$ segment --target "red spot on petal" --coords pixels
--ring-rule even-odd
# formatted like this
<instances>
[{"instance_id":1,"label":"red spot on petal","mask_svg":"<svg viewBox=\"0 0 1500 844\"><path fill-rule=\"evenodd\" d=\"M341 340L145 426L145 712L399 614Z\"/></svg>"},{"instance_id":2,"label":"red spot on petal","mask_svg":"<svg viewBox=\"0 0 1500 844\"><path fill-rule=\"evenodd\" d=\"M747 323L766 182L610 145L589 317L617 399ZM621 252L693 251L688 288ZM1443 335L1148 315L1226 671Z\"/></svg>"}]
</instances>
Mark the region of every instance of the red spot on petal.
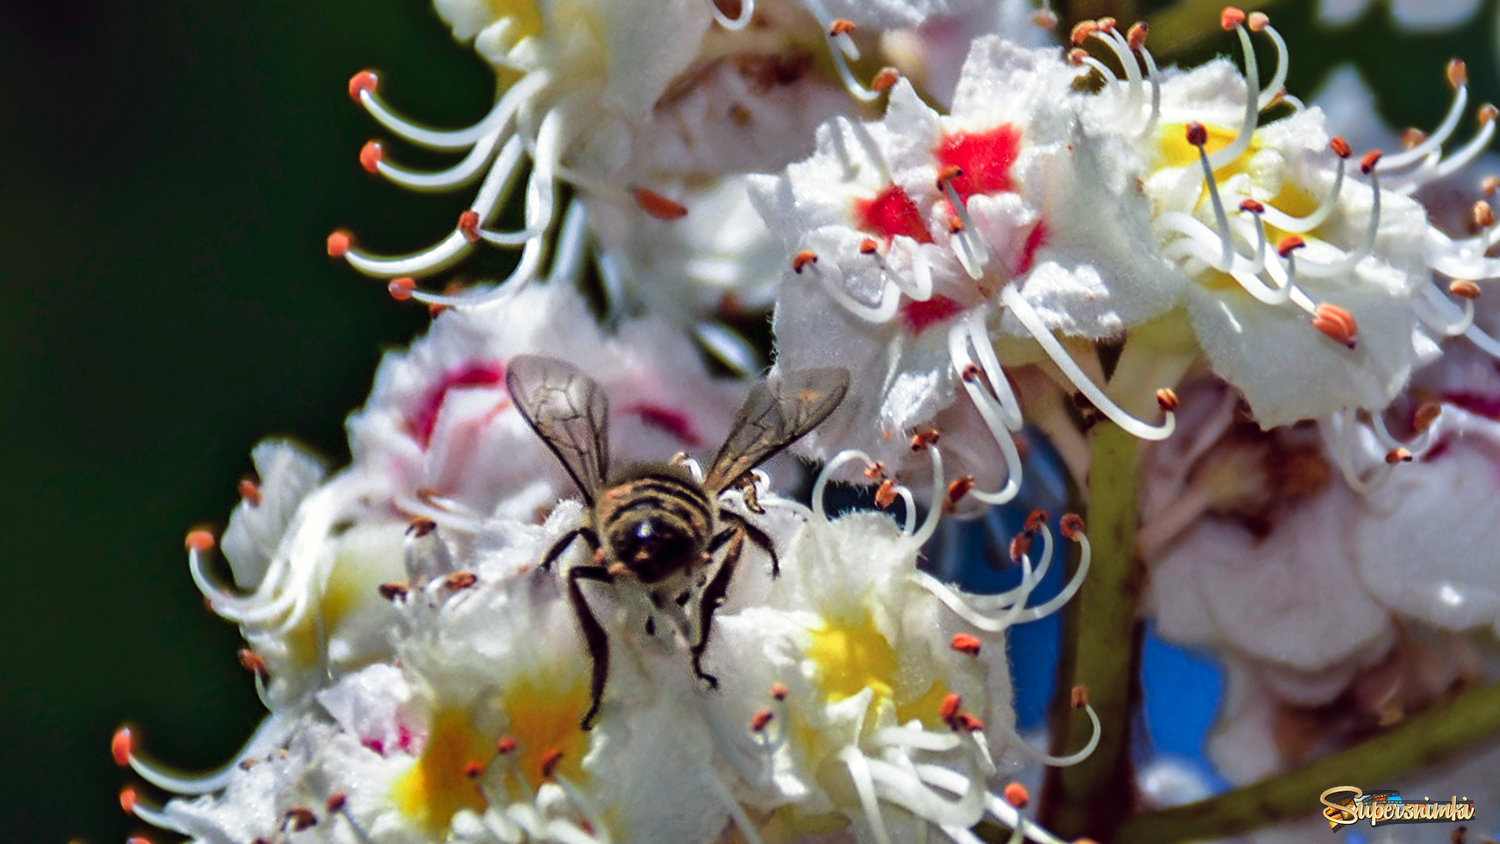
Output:
<instances>
[{"instance_id":1,"label":"red spot on petal","mask_svg":"<svg viewBox=\"0 0 1500 844\"><path fill-rule=\"evenodd\" d=\"M623 407L621 413L637 414L647 426L665 431L687 445L695 448L703 446L701 438L694 428L688 415L678 409L645 403L639 403Z\"/></svg>"},{"instance_id":2,"label":"red spot on petal","mask_svg":"<svg viewBox=\"0 0 1500 844\"><path fill-rule=\"evenodd\" d=\"M963 201L976 194L990 194L1010 190L1012 186L1010 171L1018 157L1021 146L1021 131L1013 125L1004 124L992 130L976 133L961 132L945 136L934 152L941 170L957 166L962 172L949 181Z\"/></svg>"},{"instance_id":3,"label":"red spot on petal","mask_svg":"<svg viewBox=\"0 0 1500 844\"><path fill-rule=\"evenodd\" d=\"M490 386L504 382L504 366L497 362L473 362L450 371L431 387L416 408L406 418L408 429L424 448L429 444L438 416L449 391L457 388Z\"/></svg>"},{"instance_id":4,"label":"red spot on petal","mask_svg":"<svg viewBox=\"0 0 1500 844\"><path fill-rule=\"evenodd\" d=\"M925 301L910 300L902 304L902 318L907 331L913 335L918 335L933 325L946 321L964 310L963 306L950 298L936 295Z\"/></svg>"},{"instance_id":5,"label":"red spot on petal","mask_svg":"<svg viewBox=\"0 0 1500 844\"><path fill-rule=\"evenodd\" d=\"M1441 394L1443 401L1474 414L1493 420L1500 421L1500 395L1490 395L1469 391L1452 391Z\"/></svg>"},{"instance_id":6,"label":"red spot on petal","mask_svg":"<svg viewBox=\"0 0 1500 844\"><path fill-rule=\"evenodd\" d=\"M404 725L398 725L398 748L409 753L413 751L414 745L413 741L414 737L410 729Z\"/></svg>"},{"instance_id":7,"label":"red spot on petal","mask_svg":"<svg viewBox=\"0 0 1500 844\"><path fill-rule=\"evenodd\" d=\"M889 242L898 235L908 236L920 243L932 243L933 239L916 204L909 194L899 186L892 184L870 199L856 199L854 205L854 215L856 224L861 230L881 235Z\"/></svg>"},{"instance_id":8,"label":"red spot on petal","mask_svg":"<svg viewBox=\"0 0 1500 844\"><path fill-rule=\"evenodd\" d=\"M1048 243L1049 233L1045 220L1039 220L1028 234L1022 249L1022 253L1015 269L1017 275L1026 273L1034 266L1036 255L1039 249Z\"/></svg>"},{"instance_id":9,"label":"red spot on petal","mask_svg":"<svg viewBox=\"0 0 1500 844\"><path fill-rule=\"evenodd\" d=\"M380 740L376 738L366 738L361 743L363 746L382 756L385 756L385 750L384 743Z\"/></svg>"}]
</instances>

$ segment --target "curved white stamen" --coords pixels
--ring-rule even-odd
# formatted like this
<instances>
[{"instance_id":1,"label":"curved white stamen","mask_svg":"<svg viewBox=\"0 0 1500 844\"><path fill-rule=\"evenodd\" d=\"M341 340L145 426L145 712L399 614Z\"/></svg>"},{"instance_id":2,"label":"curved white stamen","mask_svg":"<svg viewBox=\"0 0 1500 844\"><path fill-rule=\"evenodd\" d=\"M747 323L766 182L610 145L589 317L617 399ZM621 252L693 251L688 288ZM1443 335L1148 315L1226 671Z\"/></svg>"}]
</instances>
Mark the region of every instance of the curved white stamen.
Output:
<instances>
[{"instance_id":1,"label":"curved white stamen","mask_svg":"<svg viewBox=\"0 0 1500 844\"><path fill-rule=\"evenodd\" d=\"M464 186L477 177L495 156L496 147L505 133L498 129L481 138L458 163L444 170L427 172L410 170L390 163L382 159L375 164L377 172L396 185L417 191L444 191ZM512 138L516 144L517 158L520 151L520 140ZM514 167L514 162L507 166Z\"/></svg>"},{"instance_id":2,"label":"curved white stamen","mask_svg":"<svg viewBox=\"0 0 1500 844\"><path fill-rule=\"evenodd\" d=\"M535 72L529 74L499 98L486 115L473 125L458 130L436 130L413 123L392 111L372 89L360 91L360 101L375 120L404 140L436 150L458 150L471 147L510 118L525 101L548 81L545 72Z\"/></svg>"},{"instance_id":3,"label":"curved white stamen","mask_svg":"<svg viewBox=\"0 0 1500 844\"><path fill-rule=\"evenodd\" d=\"M1212 172L1238 159L1249 147L1258 124L1258 116L1260 108L1260 87L1258 65L1248 30L1241 24L1235 28L1239 38L1245 66L1244 76L1247 92L1245 112L1239 132L1230 144L1207 157Z\"/></svg>"},{"instance_id":4,"label":"curved white stamen","mask_svg":"<svg viewBox=\"0 0 1500 844\"><path fill-rule=\"evenodd\" d=\"M564 127L563 109L555 109L547 113L539 128L533 153L533 170L528 181L525 211L525 228L512 232L493 232L480 228L477 233L485 241L497 246L513 246L542 237L553 223L556 205L556 171L561 150ZM492 179L487 179L473 205L473 210L479 213L481 226L492 216L507 185L498 181L492 186Z\"/></svg>"},{"instance_id":5,"label":"curved white stamen","mask_svg":"<svg viewBox=\"0 0 1500 844\"><path fill-rule=\"evenodd\" d=\"M988 261L990 256L984 240L974 228L973 220L968 213L966 206L950 180L944 178L941 182L942 188L962 229L950 236L950 243L961 265L970 278L977 280L982 278L984 266Z\"/></svg>"},{"instance_id":6,"label":"curved white stamen","mask_svg":"<svg viewBox=\"0 0 1500 844\"><path fill-rule=\"evenodd\" d=\"M1225 268L1232 266L1236 255L1231 238L1231 232L1226 211L1218 189L1217 182L1209 156L1205 149L1205 144L1195 144L1198 152L1206 186L1209 194L1222 245L1222 257L1219 266Z\"/></svg>"},{"instance_id":7,"label":"curved white stamen","mask_svg":"<svg viewBox=\"0 0 1500 844\"><path fill-rule=\"evenodd\" d=\"M864 154L867 162L875 168L879 181L883 184L894 184L894 177L877 141L867 126L841 115L834 119L837 130L833 133L835 138L842 139L846 134L857 142Z\"/></svg>"},{"instance_id":8,"label":"curved white stamen","mask_svg":"<svg viewBox=\"0 0 1500 844\"><path fill-rule=\"evenodd\" d=\"M857 747L844 747L838 754L848 770L867 822L871 829L872 834L878 844L892 844L881 814L877 795L868 760Z\"/></svg>"},{"instance_id":9,"label":"curved white stamen","mask_svg":"<svg viewBox=\"0 0 1500 844\"><path fill-rule=\"evenodd\" d=\"M719 25L731 31L738 31L744 29L754 16L755 8L755 0L740 0L740 12L738 17L731 18L724 14L715 0L707 0L714 18Z\"/></svg>"},{"instance_id":10,"label":"curved white stamen","mask_svg":"<svg viewBox=\"0 0 1500 844\"><path fill-rule=\"evenodd\" d=\"M379 256L351 248L343 257L353 267L364 274L380 278L393 278L407 276L423 276L437 273L462 259L473 246L461 231L455 230L437 244L423 251L405 256Z\"/></svg>"},{"instance_id":11,"label":"curved white stamen","mask_svg":"<svg viewBox=\"0 0 1500 844\"><path fill-rule=\"evenodd\" d=\"M1258 110L1264 110L1277 100L1285 86L1289 65L1289 52L1283 38L1273 26L1266 24L1261 31L1271 39L1274 46L1277 61L1276 66L1269 84L1265 86L1257 101Z\"/></svg>"},{"instance_id":12,"label":"curved white stamen","mask_svg":"<svg viewBox=\"0 0 1500 844\"><path fill-rule=\"evenodd\" d=\"M465 306L474 306L504 299L521 291L534 277L541 264L545 245L543 239L539 238L526 244L520 260L509 276L494 285L474 288L457 294L438 294L416 289L411 292L411 299L428 305Z\"/></svg>"},{"instance_id":13,"label":"curved white stamen","mask_svg":"<svg viewBox=\"0 0 1500 844\"><path fill-rule=\"evenodd\" d=\"M970 596L962 594L952 587L921 571L909 574L909 580L928 591L963 621L981 631L993 633L1003 632L1016 623L1024 612L1024 598L1006 608L998 615L992 616L983 614L972 605ZM1028 595L1037 585L1029 556L1023 555L1020 563L1023 570L1021 588Z\"/></svg>"},{"instance_id":14,"label":"curved white stamen","mask_svg":"<svg viewBox=\"0 0 1500 844\"><path fill-rule=\"evenodd\" d=\"M1455 242L1435 227L1429 226L1427 231L1423 249L1426 262L1433 270L1453 278L1480 280L1500 277L1500 259L1488 258L1465 247L1465 242Z\"/></svg>"},{"instance_id":15,"label":"curved white stamen","mask_svg":"<svg viewBox=\"0 0 1500 844\"><path fill-rule=\"evenodd\" d=\"M285 611L291 604L293 596L286 592L270 599L269 594L275 592L274 588L264 591L257 589L255 593L239 595L216 583L206 570L204 564L205 552L190 546L188 550L188 561L190 575L200 592L210 603L215 613L230 621L265 621Z\"/></svg>"},{"instance_id":16,"label":"curved white stamen","mask_svg":"<svg viewBox=\"0 0 1500 844\"><path fill-rule=\"evenodd\" d=\"M1153 55L1147 50L1143 44L1140 50L1141 58L1149 78L1152 91L1151 109L1147 120L1142 128L1137 134L1141 139L1147 137L1153 133L1160 118L1161 110L1162 91L1158 75L1158 70Z\"/></svg>"},{"instance_id":17,"label":"curved white stamen","mask_svg":"<svg viewBox=\"0 0 1500 844\"><path fill-rule=\"evenodd\" d=\"M586 268L587 248L590 234L587 205L580 199L575 197L567 205L559 231L559 235L552 251L552 265L548 274L548 283L575 286L581 279Z\"/></svg>"},{"instance_id":18,"label":"curved white stamen","mask_svg":"<svg viewBox=\"0 0 1500 844\"><path fill-rule=\"evenodd\" d=\"M1431 446L1435 438L1434 429L1430 426L1409 442L1405 442L1396 437L1390 432L1382 412L1371 412L1370 415L1373 429L1377 439L1388 451L1404 449L1410 453L1414 459L1419 459Z\"/></svg>"},{"instance_id":19,"label":"curved white stamen","mask_svg":"<svg viewBox=\"0 0 1500 844\"><path fill-rule=\"evenodd\" d=\"M1092 725L1092 732L1088 741L1080 750L1065 756L1053 756L1042 752L1023 742L1022 745L1026 754L1046 765L1056 767L1064 767L1076 764L1088 758L1098 746L1102 735L1102 725L1096 712L1090 704L1085 703L1083 708Z\"/></svg>"},{"instance_id":20,"label":"curved white stamen","mask_svg":"<svg viewBox=\"0 0 1500 844\"><path fill-rule=\"evenodd\" d=\"M1300 234L1311 231L1324 223L1337 207L1347 168L1347 160L1341 156L1335 156L1337 160L1334 182L1319 205L1309 214L1299 217L1288 214L1270 205L1266 205L1262 214L1264 221L1270 225L1288 232Z\"/></svg>"},{"instance_id":21,"label":"curved white stamen","mask_svg":"<svg viewBox=\"0 0 1500 844\"><path fill-rule=\"evenodd\" d=\"M890 763L879 759L868 759L867 763L876 788L887 800L900 806L929 822L942 826L970 826L982 819L986 792L981 778L972 770L968 777L970 784L956 800L946 800L930 790L915 771L909 773Z\"/></svg>"},{"instance_id":22,"label":"curved white stamen","mask_svg":"<svg viewBox=\"0 0 1500 844\"><path fill-rule=\"evenodd\" d=\"M253 752L272 731L272 717L267 717L257 726L255 731L226 764L215 770L201 774L184 774L171 771L158 763L143 759L132 747L128 762L132 770L147 782L166 791L184 795L200 795L222 790L227 787L232 778L239 769L239 764Z\"/></svg>"},{"instance_id":23,"label":"curved white stamen","mask_svg":"<svg viewBox=\"0 0 1500 844\"><path fill-rule=\"evenodd\" d=\"M992 437L1001 449L1006 463L1007 475L1005 485L995 492L973 489L968 494L988 504L1004 504L1014 499L1019 492L1023 476L1022 462L1010 430L1019 430L1018 408L1003 370L992 376L983 366L975 362L968 353L975 345L989 346L987 333L975 333L983 328L983 317L977 310L962 321L950 326L948 340L950 358L964 390L980 413ZM994 389L993 393L978 382L982 379ZM1003 386L996 389L994 383L998 380Z\"/></svg>"},{"instance_id":24,"label":"curved white stamen","mask_svg":"<svg viewBox=\"0 0 1500 844\"><path fill-rule=\"evenodd\" d=\"M1126 75L1127 93L1116 114L1116 119L1123 119L1136 116L1140 108L1143 88L1140 67L1126 39L1119 33L1118 29L1096 29L1091 32L1092 37L1104 43L1115 55ZM1118 78L1111 73L1108 77L1118 82Z\"/></svg>"},{"instance_id":25,"label":"curved white stamen","mask_svg":"<svg viewBox=\"0 0 1500 844\"><path fill-rule=\"evenodd\" d=\"M857 45L848 33L834 34L831 29L834 19L828 13L820 0L802 0L802 5L818 22L821 27L836 69L846 90L857 99L866 102L872 101L879 97L880 93L869 88L855 78L849 66L849 62L858 61L861 55Z\"/></svg>"},{"instance_id":26,"label":"curved white stamen","mask_svg":"<svg viewBox=\"0 0 1500 844\"><path fill-rule=\"evenodd\" d=\"M147 804L137 794L129 807L129 812L149 825L178 834L190 837L195 837L190 828L183 825L176 819L168 816L165 812L158 808Z\"/></svg>"},{"instance_id":27,"label":"curved white stamen","mask_svg":"<svg viewBox=\"0 0 1500 844\"><path fill-rule=\"evenodd\" d=\"M1377 166L1380 172L1388 172L1406 167L1424 160L1432 153L1436 152L1440 154L1441 147L1456 130L1468 101L1468 86L1466 81L1455 89L1454 97L1442 122L1437 129L1409 150L1383 157Z\"/></svg>"},{"instance_id":28,"label":"curved white stamen","mask_svg":"<svg viewBox=\"0 0 1500 844\"><path fill-rule=\"evenodd\" d=\"M398 509L413 516L427 518L438 524L441 529L466 535L478 534L483 528L483 518L454 500L434 497L427 498L402 494L394 497L393 502Z\"/></svg>"},{"instance_id":29,"label":"curved white stamen","mask_svg":"<svg viewBox=\"0 0 1500 844\"><path fill-rule=\"evenodd\" d=\"M1175 429L1175 413L1164 411L1164 421L1159 425L1151 425L1129 415L1093 382L1053 335L1039 316L1013 286L1006 285L1002 290L1002 301L1017 318L1066 377L1102 413L1127 432L1141 439L1159 441L1169 437Z\"/></svg>"},{"instance_id":30,"label":"curved white stamen","mask_svg":"<svg viewBox=\"0 0 1500 844\"><path fill-rule=\"evenodd\" d=\"M1004 825L1019 832L1023 831L1026 838L1041 844L1066 844L1040 827L1031 823L1014 807L997 795L989 794L985 800L985 812ZM928 764L918 764L917 769L923 780L934 786L956 794L961 792L966 785L965 777L960 773L938 765ZM944 829L951 837L955 833ZM954 840L968 840L958 838Z\"/></svg>"},{"instance_id":31,"label":"curved white stamen","mask_svg":"<svg viewBox=\"0 0 1500 844\"><path fill-rule=\"evenodd\" d=\"M804 264L804 271L813 273L829 297L853 315L862 320L874 324L883 324L889 322L896 314L900 306L901 292L889 278L883 281L878 304L873 306L864 303L856 299L836 280L817 263Z\"/></svg>"},{"instance_id":32,"label":"curved white stamen","mask_svg":"<svg viewBox=\"0 0 1500 844\"><path fill-rule=\"evenodd\" d=\"M1362 474L1353 450L1359 446L1356 424L1350 411L1338 411L1318 420L1319 433L1326 451L1333 456L1335 463L1348 486L1361 496L1368 496L1381 489L1390 478L1392 467L1382 461L1375 465L1375 470L1367 477Z\"/></svg>"},{"instance_id":33,"label":"curved white stamen","mask_svg":"<svg viewBox=\"0 0 1500 844\"><path fill-rule=\"evenodd\" d=\"M701 346L717 360L732 370L735 374L747 378L753 377L763 369L763 363L758 349L742 335L721 323L710 321L698 321L691 328L694 337Z\"/></svg>"},{"instance_id":34,"label":"curved white stamen","mask_svg":"<svg viewBox=\"0 0 1500 844\"><path fill-rule=\"evenodd\" d=\"M1351 272L1359 262L1372 253L1378 235L1382 204L1381 200L1382 194L1378 169L1369 174L1372 196L1369 218L1363 238L1355 248L1347 252L1342 260L1326 264L1308 261L1299 262L1302 273L1310 277L1325 278L1341 276Z\"/></svg>"},{"instance_id":35,"label":"curved white stamen","mask_svg":"<svg viewBox=\"0 0 1500 844\"><path fill-rule=\"evenodd\" d=\"M930 446L925 450L929 452L933 482L932 497L932 505L921 526L914 531L904 531L918 546L925 545L935 534L939 526L941 507L938 502L942 501L946 492L941 451L935 446ZM897 491L901 494L910 513L915 513L915 504L909 490L900 486Z\"/></svg>"},{"instance_id":36,"label":"curved white stamen","mask_svg":"<svg viewBox=\"0 0 1500 844\"><path fill-rule=\"evenodd\" d=\"M1476 159L1488 149L1496 131L1496 121L1493 117L1483 121L1480 131L1475 136L1456 151L1444 157L1441 163L1432 172L1429 181L1446 178L1469 164Z\"/></svg>"},{"instance_id":37,"label":"curved white stamen","mask_svg":"<svg viewBox=\"0 0 1500 844\"><path fill-rule=\"evenodd\" d=\"M1058 594L1048 601L1035 607L1028 608L1018 614L1018 624L1039 619L1052 614L1065 605L1080 588L1089 570L1091 559L1091 547L1086 536L1080 532L1074 538L1080 546L1080 557L1073 577ZM1032 580L1039 580L1041 576L1036 576Z\"/></svg>"},{"instance_id":38,"label":"curved white stamen","mask_svg":"<svg viewBox=\"0 0 1500 844\"><path fill-rule=\"evenodd\" d=\"M1453 337L1467 333L1474 324L1476 310L1474 300L1466 298L1457 303L1445 295L1434 283L1423 286L1421 297L1415 300L1420 305L1416 310L1417 314L1427 328L1445 337ZM1456 307L1458 315L1453 314Z\"/></svg>"}]
</instances>

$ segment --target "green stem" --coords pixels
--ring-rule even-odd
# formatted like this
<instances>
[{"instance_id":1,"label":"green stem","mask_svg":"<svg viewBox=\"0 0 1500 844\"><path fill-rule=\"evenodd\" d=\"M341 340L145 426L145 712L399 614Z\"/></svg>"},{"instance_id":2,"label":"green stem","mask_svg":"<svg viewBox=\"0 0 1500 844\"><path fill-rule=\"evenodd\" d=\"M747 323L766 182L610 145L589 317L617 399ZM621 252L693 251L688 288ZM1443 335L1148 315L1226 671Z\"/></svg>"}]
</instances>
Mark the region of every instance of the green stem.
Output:
<instances>
[{"instance_id":1,"label":"green stem","mask_svg":"<svg viewBox=\"0 0 1500 844\"><path fill-rule=\"evenodd\" d=\"M1226 837L1319 810L1319 794L1337 785L1377 786L1402 773L1438 762L1441 758L1500 731L1500 683L1466 690L1385 732L1358 745L1283 774L1202 801L1131 817L1118 828L1111 844L1166 844Z\"/></svg>"},{"instance_id":2,"label":"green stem","mask_svg":"<svg viewBox=\"0 0 1500 844\"><path fill-rule=\"evenodd\" d=\"M1088 482L1087 532L1094 551L1090 573L1066 612L1057 698L1052 719L1052 753L1070 753L1085 742L1091 726L1083 714L1069 706L1069 690L1075 685L1086 685L1102 723L1102 737L1096 750L1086 760L1070 767L1048 769L1041 809L1041 822L1065 840L1086 835L1101 841L1113 841L1112 831L1129 813L1134 793L1129 753L1131 717L1138 682L1140 627L1137 611L1145 573L1133 554L1138 523L1139 440L1112 423L1100 422L1091 430L1091 459Z\"/></svg>"}]
</instances>

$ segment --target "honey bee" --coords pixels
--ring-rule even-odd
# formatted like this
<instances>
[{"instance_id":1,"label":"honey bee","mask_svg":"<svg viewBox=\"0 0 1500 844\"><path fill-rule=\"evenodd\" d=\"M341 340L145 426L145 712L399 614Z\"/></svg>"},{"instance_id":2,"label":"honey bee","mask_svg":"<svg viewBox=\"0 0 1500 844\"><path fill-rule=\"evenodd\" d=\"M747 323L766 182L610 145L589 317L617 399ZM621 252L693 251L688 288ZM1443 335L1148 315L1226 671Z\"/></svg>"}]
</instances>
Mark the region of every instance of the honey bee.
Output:
<instances>
[{"instance_id":1,"label":"honey bee","mask_svg":"<svg viewBox=\"0 0 1500 844\"><path fill-rule=\"evenodd\" d=\"M838 407L848 389L849 375L844 369L806 369L763 380L753 386L701 482L679 461L641 463L610 473L606 397L600 385L567 362L541 356L518 356L508 364L507 387L514 405L575 482L587 509L583 523L556 540L539 564L546 570L580 538L593 550L592 562L570 565L565 572L567 596L579 622L592 661L591 704L581 720L582 729L590 729L599 710L609 671L608 639L579 586L581 581L613 582L631 577L645 586L655 607L686 606L696 585L702 585L696 601L696 636L687 632L694 674L713 689L718 679L702 670L701 660L708 643L713 614L723 600L747 539L769 553L774 578L780 572L772 538L741 515L718 506L721 494L735 488L745 489L747 507L762 513L754 501L752 470L818 426ZM721 561L709 574L715 556Z\"/></svg>"}]
</instances>

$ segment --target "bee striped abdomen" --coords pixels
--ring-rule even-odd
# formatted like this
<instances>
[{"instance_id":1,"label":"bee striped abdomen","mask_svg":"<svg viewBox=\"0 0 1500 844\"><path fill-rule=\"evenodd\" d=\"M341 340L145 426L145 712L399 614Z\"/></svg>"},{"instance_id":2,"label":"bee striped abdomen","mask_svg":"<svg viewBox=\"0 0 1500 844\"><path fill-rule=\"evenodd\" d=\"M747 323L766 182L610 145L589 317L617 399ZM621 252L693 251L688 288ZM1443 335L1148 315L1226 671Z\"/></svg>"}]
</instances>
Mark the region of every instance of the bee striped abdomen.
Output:
<instances>
[{"instance_id":1,"label":"bee striped abdomen","mask_svg":"<svg viewBox=\"0 0 1500 844\"><path fill-rule=\"evenodd\" d=\"M644 582L655 583L674 573L691 571L699 565L714 523L714 505L700 484L672 470L648 466L636 468L610 486L600 498L597 509L599 529L613 556Z\"/></svg>"}]
</instances>

